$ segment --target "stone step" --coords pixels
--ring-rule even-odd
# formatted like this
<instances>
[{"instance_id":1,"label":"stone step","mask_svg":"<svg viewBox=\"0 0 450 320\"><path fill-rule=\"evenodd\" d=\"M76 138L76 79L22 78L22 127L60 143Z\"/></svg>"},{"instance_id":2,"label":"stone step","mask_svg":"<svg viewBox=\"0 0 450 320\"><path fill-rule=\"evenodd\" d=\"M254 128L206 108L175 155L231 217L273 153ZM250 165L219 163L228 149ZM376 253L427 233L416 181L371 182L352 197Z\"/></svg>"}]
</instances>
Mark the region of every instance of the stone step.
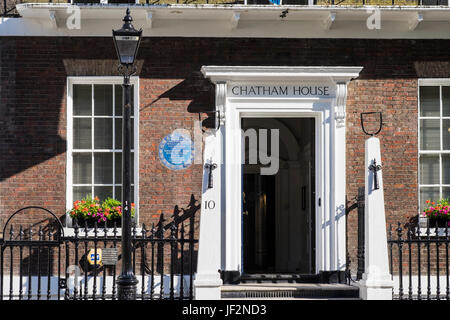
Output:
<instances>
[{"instance_id":1,"label":"stone step","mask_svg":"<svg viewBox=\"0 0 450 320\"><path fill-rule=\"evenodd\" d=\"M221 286L221 295L223 299L300 299L340 299L359 299L359 288L344 284L332 284L310 283L281 283L273 284L271 283L257 284L247 283L249 284L227 285Z\"/></svg>"},{"instance_id":2,"label":"stone step","mask_svg":"<svg viewBox=\"0 0 450 320\"><path fill-rule=\"evenodd\" d=\"M240 279L240 283L317 283L321 282L320 275L316 274L243 274Z\"/></svg>"}]
</instances>

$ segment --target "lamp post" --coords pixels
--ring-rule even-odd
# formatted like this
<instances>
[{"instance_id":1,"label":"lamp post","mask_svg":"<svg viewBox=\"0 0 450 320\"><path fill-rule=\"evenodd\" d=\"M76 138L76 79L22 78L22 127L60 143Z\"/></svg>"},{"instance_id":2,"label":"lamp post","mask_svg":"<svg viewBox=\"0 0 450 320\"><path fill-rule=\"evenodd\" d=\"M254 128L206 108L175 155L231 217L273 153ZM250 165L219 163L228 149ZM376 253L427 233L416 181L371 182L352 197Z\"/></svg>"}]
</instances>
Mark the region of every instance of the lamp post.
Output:
<instances>
[{"instance_id":1,"label":"lamp post","mask_svg":"<svg viewBox=\"0 0 450 320\"><path fill-rule=\"evenodd\" d=\"M122 243L122 264L121 273L118 278L117 282L118 288L118 300L136 300L136 286L138 281L133 272L131 258L131 173L131 133L131 106L130 101L131 89L130 78L136 71L134 64L141 38L142 33L142 29L138 30L133 28L129 7L126 11L126 15L123 19L124 24L121 29L113 30L113 38L118 57L120 62L119 71L123 74L124 80L123 84L122 141Z\"/></svg>"}]
</instances>

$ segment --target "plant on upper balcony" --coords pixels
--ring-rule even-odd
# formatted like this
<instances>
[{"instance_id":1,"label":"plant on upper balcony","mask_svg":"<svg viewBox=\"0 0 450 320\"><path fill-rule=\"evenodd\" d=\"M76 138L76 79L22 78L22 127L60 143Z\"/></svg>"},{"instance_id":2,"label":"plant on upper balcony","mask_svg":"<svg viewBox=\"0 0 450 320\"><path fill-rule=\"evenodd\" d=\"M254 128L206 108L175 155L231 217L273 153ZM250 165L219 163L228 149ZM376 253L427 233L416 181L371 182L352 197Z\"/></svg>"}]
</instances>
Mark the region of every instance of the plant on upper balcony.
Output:
<instances>
[{"instance_id":1,"label":"plant on upper balcony","mask_svg":"<svg viewBox=\"0 0 450 320\"><path fill-rule=\"evenodd\" d=\"M426 205L423 212L422 211L422 216L426 217L429 219L431 226L440 226L444 227L450 224L450 206L449 201L446 197L436 202L430 200L426 200Z\"/></svg>"}]
</instances>

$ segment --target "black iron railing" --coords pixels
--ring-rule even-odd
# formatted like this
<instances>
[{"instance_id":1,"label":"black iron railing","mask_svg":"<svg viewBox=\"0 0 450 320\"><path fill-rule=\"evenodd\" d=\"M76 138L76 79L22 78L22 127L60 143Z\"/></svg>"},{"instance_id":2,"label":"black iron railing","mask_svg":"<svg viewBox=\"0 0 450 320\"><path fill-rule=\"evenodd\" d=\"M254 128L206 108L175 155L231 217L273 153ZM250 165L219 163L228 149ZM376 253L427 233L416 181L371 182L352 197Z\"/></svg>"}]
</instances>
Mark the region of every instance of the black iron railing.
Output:
<instances>
[{"instance_id":1,"label":"black iron railing","mask_svg":"<svg viewBox=\"0 0 450 320\"><path fill-rule=\"evenodd\" d=\"M388 241L390 257L390 269L394 280L398 280L398 290L393 292L394 299L425 300L433 300L450 299L449 273L449 257L448 253L449 239L449 225L432 227L428 224L427 228L422 229L414 225L408 225L404 230L399 222L396 230L393 230L391 225L389 230ZM396 239L393 239L393 233L396 233Z\"/></svg>"},{"instance_id":2,"label":"black iron railing","mask_svg":"<svg viewBox=\"0 0 450 320\"><path fill-rule=\"evenodd\" d=\"M363 274L365 270L365 187L358 187L357 204L358 226L358 235L357 242L358 246L357 251L357 280L361 280Z\"/></svg>"},{"instance_id":3,"label":"black iron railing","mask_svg":"<svg viewBox=\"0 0 450 320\"><path fill-rule=\"evenodd\" d=\"M116 282L121 263L120 246L121 241L120 230L116 225L112 228L99 227L96 222L92 229L85 223L80 227L75 220L72 236L65 235L64 231L68 232L54 214L47 210L39 207L27 207L16 212L12 217L30 209L43 210L50 212L52 216L45 225L35 229L35 225L25 227L21 225L13 225L9 219L4 228L4 238L1 242L0 281L0 300L15 299L49 300L60 299L72 300L103 299L117 299L117 287ZM186 210L182 209L184 215L177 215L182 211L177 210L172 221L166 224L162 213L157 224L153 224L148 231L144 224L139 230L135 225L132 231L132 257L133 271L139 280L137 296L140 300L169 299L193 299L193 279L196 267L196 245L198 241L194 236L195 214L200 207L194 204Z\"/></svg>"}]
</instances>

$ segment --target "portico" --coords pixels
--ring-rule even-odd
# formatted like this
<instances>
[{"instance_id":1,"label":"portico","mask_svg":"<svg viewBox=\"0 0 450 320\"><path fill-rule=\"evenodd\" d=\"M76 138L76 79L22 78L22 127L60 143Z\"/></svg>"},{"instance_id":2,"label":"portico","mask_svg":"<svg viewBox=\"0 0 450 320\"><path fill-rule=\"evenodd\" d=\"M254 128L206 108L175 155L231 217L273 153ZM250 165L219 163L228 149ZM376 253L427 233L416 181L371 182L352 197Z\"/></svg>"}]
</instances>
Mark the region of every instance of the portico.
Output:
<instances>
[{"instance_id":1,"label":"portico","mask_svg":"<svg viewBox=\"0 0 450 320\"><path fill-rule=\"evenodd\" d=\"M203 204L214 202L214 208L203 205L200 226L198 267L195 285L197 298L220 298L220 283L239 278L243 271L243 236L242 228L243 198L243 163L245 163L245 151L242 136L242 119L305 118L313 119L314 125L314 177L311 206L314 213L313 242L315 250L313 273L339 273L344 271L346 262L345 231L345 152L341 152L345 147L345 105L347 85L350 80L358 77L361 67L242 67L203 66L202 73L216 85L216 105L218 130L210 130L205 142L204 161L217 163L218 167L213 171L214 187L208 189L206 184L209 171L204 169L204 178L202 200ZM301 196L293 192L291 198ZM223 282L218 271L221 271Z\"/></svg>"}]
</instances>

